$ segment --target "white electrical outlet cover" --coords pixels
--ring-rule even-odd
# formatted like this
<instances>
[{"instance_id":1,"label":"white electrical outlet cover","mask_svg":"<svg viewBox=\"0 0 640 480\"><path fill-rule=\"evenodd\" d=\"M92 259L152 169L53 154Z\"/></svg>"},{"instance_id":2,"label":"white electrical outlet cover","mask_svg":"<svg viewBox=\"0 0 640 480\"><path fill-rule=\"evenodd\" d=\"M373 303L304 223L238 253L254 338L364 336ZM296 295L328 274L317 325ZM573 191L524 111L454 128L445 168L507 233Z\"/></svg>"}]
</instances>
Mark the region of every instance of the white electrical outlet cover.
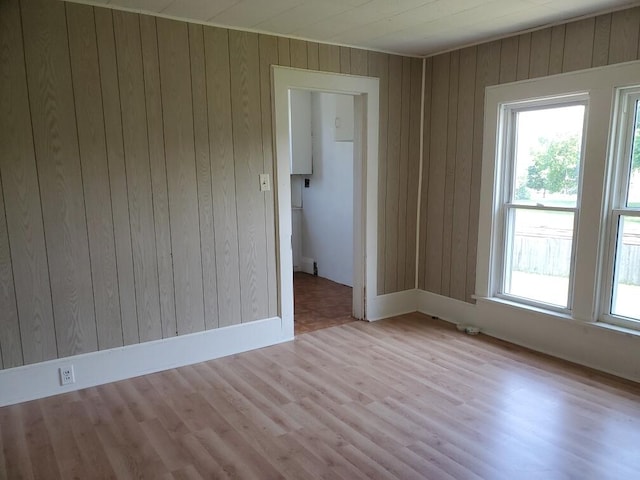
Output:
<instances>
[{"instance_id":1,"label":"white electrical outlet cover","mask_svg":"<svg viewBox=\"0 0 640 480\"><path fill-rule=\"evenodd\" d=\"M59 371L60 375L60 379L61 385L67 385L75 383L75 378L73 364L68 366L60 367Z\"/></svg>"}]
</instances>

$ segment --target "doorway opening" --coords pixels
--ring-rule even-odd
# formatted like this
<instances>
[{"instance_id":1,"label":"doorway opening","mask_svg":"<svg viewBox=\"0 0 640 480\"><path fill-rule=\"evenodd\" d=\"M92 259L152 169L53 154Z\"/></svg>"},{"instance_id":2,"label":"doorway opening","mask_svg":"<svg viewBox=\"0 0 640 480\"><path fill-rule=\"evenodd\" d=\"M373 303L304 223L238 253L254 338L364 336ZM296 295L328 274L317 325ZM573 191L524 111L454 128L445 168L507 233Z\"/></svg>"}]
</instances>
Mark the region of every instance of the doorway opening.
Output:
<instances>
[{"instance_id":1,"label":"doorway opening","mask_svg":"<svg viewBox=\"0 0 640 480\"><path fill-rule=\"evenodd\" d=\"M294 331L296 335L353 321L354 256L356 249L354 242L354 179L356 162L354 158L354 97L350 95L292 89L289 93L290 109L291 169L292 241L294 279Z\"/></svg>"},{"instance_id":2,"label":"doorway opening","mask_svg":"<svg viewBox=\"0 0 640 480\"><path fill-rule=\"evenodd\" d=\"M367 320L367 306L376 300L377 202L377 187L378 111L379 79L320 72L273 66L275 148L276 146L276 194L278 218L278 254L279 308L282 324L282 339L294 338L294 300L293 279L291 159L290 98L291 92L297 90L347 95L353 99L353 223L353 290L351 312L354 318Z\"/></svg>"}]
</instances>

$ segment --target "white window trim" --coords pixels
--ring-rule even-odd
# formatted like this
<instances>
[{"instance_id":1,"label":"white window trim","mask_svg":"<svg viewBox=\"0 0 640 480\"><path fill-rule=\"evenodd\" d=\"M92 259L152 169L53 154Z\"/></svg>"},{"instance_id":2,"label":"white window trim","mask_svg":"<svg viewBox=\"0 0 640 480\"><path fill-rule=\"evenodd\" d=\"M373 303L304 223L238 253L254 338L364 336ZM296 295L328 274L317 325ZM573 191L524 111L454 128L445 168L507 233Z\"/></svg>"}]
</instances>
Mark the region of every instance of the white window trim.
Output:
<instances>
[{"instance_id":1,"label":"white window trim","mask_svg":"<svg viewBox=\"0 0 640 480\"><path fill-rule=\"evenodd\" d=\"M476 298L501 300L497 297L502 259L502 220L500 213L504 177L501 146L505 144L499 126L504 124L502 116L505 112L501 105L528 102L534 103L544 99L586 94L590 100L586 123L582 172L582 188L581 211L577 231L576 256L577 260L574 271L574 293L570 318L581 321L592 322L599 320L599 312L603 301L598 279L602 277L608 242L606 227L611 196L604 181L610 178L613 152L608 146L610 130L615 114L615 92L618 87L640 84L640 61L627 63L489 87L485 94L483 153L476 274ZM544 310L548 315L566 317L565 313ZM530 308L525 304L516 303L520 308Z\"/></svg>"}]
</instances>

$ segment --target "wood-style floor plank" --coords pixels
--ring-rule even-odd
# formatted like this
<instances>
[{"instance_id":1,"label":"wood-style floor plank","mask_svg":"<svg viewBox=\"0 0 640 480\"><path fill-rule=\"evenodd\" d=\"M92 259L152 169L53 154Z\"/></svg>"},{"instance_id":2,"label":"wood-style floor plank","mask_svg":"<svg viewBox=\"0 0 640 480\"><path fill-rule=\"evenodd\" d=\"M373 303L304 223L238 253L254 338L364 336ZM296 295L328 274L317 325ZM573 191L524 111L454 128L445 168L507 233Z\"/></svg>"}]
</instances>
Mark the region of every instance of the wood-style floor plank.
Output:
<instances>
[{"instance_id":1,"label":"wood-style floor plank","mask_svg":"<svg viewBox=\"0 0 640 480\"><path fill-rule=\"evenodd\" d=\"M218 478L263 479L449 479L578 478L623 479L640 477L640 385L482 336L468 337L449 324L416 313L374 323L354 322L300 335L292 342L72 393L0 409L0 478L117 478L200 479Z\"/></svg>"}]
</instances>

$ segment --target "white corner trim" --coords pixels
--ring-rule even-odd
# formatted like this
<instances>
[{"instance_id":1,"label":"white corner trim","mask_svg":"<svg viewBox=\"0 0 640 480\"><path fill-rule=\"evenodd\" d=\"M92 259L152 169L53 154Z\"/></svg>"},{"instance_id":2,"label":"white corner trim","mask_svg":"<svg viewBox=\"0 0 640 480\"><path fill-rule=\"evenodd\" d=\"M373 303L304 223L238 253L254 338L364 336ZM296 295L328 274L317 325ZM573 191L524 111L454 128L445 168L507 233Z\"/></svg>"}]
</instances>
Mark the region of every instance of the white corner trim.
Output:
<instances>
[{"instance_id":1,"label":"white corner trim","mask_svg":"<svg viewBox=\"0 0 640 480\"><path fill-rule=\"evenodd\" d=\"M367 309L367 321L374 321L417 311L417 290L412 289L399 292L371 297Z\"/></svg>"},{"instance_id":2,"label":"white corner trim","mask_svg":"<svg viewBox=\"0 0 640 480\"><path fill-rule=\"evenodd\" d=\"M4 370L0 371L0 407L13 404L68 392L151 373L210 360L291 340L284 335L281 318L275 317L267 319L170 338L53 360ZM72 364L75 371L75 384L60 386L58 368Z\"/></svg>"}]
</instances>

